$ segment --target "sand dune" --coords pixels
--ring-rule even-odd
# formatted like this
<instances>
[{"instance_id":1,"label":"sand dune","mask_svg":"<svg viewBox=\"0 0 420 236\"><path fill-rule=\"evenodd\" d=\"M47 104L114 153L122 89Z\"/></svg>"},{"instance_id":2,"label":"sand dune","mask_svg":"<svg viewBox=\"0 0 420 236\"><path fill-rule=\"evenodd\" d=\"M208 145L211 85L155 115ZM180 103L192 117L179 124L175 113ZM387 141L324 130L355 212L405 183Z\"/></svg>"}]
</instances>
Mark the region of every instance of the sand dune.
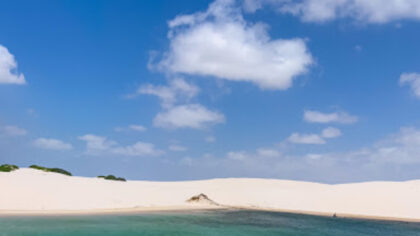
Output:
<instances>
[{"instance_id":1,"label":"sand dune","mask_svg":"<svg viewBox=\"0 0 420 236\"><path fill-rule=\"evenodd\" d=\"M420 221L420 180L401 182L372 182L348 184L331 185L307 182L269 179L251 179L245 178L217 179L197 181L169 182L134 181L123 182L113 181L95 178L75 177L29 169L20 169L9 173L0 173L0 213L24 213L35 212L42 213L101 212L151 210L193 209L197 208L232 207L299 212L331 215L397 219ZM202 192L217 204L212 204L186 201Z\"/></svg>"}]
</instances>

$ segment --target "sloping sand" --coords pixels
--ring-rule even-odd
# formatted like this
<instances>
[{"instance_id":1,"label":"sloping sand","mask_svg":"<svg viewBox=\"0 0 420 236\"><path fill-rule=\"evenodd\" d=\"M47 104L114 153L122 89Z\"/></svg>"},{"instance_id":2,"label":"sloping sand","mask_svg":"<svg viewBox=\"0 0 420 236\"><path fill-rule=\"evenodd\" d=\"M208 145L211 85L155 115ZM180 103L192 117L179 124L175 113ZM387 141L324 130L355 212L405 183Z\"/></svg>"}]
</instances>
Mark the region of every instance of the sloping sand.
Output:
<instances>
[{"instance_id":1,"label":"sloping sand","mask_svg":"<svg viewBox=\"0 0 420 236\"><path fill-rule=\"evenodd\" d=\"M29 169L21 169L8 173L0 172L0 214L25 213L93 213L127 211L187 209L215 208L221 206L186 202L193 196L203 193L216 203L226 207L234 207L331 215L375 218L420 221L420 180L401 182L372 182L349 184L332 185L295 181L267 179L249 179L245 178L217 179L198 181L169 182L131 181L125 182L111 181L97 178L75 177Z\"/></svg>"}]
</instances>

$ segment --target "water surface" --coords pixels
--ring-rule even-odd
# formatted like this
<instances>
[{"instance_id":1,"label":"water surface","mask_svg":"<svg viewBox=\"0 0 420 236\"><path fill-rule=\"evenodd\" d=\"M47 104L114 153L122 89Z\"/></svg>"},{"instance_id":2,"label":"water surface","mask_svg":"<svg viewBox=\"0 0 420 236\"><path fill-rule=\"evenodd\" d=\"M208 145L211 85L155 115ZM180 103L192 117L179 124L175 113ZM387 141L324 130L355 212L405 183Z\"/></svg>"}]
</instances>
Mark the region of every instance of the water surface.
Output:
<instances>
[{"instance_id":1,"label":"water surface","mask_svg":"<svg viewBox=\"0 0 420 236\"><path fill-rule=\"evenodd\" d=\"M45 217L35 216L28 216L0 217L0 236L36 235L49 236L67 236L86 235L90 236L125 235L225 235L233 236L264 235L366 235L374 236L393 235L420 235L420 223L393 222L351 219L345 219L284 213L253 211L219 210L221 211L176 212L114 215L68 216L49 216Z\"/></svg>"}]
</instances>

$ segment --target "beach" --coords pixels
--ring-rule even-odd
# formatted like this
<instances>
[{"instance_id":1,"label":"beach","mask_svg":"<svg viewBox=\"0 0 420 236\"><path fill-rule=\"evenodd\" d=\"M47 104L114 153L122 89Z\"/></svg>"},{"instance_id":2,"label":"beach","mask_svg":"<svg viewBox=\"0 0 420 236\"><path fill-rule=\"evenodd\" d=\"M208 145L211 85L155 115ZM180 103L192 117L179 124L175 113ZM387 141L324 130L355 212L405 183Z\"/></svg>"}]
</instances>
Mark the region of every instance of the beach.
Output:
<instances>
[{"instance_id":1,"label":"beach","mask_svg":"<svg viewBox=\"0 0 420 236\"><path fill-rule=\"evenodd\" d=\"M420 222L420 180L416 180L400 182L370 182L333 185L298 181L267 179L235 178L202 180L198 181L163 182L147 181L129 181L125 182L106 180L98 178L70 176L23 168L9 173L0 172L0 184L2 191L0 198L0 214L4 215L17 214L95 214L129 212L216 209L231 208L289 212L331 216L410 221ZM208 201L188 202L190 198L204 193L212 202Z\"/></svg>"}]
</instances>

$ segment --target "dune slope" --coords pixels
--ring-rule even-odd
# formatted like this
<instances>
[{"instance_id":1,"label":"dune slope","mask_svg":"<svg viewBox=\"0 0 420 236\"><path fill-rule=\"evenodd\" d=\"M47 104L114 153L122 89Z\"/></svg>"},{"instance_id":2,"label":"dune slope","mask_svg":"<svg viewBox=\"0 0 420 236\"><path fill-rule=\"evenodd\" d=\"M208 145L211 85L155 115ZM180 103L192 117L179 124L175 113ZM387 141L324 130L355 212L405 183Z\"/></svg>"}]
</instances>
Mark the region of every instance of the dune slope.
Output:
<instances>
[{"instance_id":1,"label":"dune slope","mask_svg":"<svg viewBox=\"0 0 420 236\"><path fill-rule=\"evenodd\" d=\"M111 181L97 178L73 177L24 168L10 173L0 173L0 213L37 211L38 212L75 212L79 211L92 212L103 210L132 209L140 210L155 209L189 209L221 206L311 213L344 216L352 216L411 220L420 221L420 180L401 182L370 182L350 184L331 185L287 180L235 178L229 179L217 179L197 181L171 182L132 181L125 182ZM217 204L193 203L186 200L202 192Z\"/></svg>"}]
</instances>

